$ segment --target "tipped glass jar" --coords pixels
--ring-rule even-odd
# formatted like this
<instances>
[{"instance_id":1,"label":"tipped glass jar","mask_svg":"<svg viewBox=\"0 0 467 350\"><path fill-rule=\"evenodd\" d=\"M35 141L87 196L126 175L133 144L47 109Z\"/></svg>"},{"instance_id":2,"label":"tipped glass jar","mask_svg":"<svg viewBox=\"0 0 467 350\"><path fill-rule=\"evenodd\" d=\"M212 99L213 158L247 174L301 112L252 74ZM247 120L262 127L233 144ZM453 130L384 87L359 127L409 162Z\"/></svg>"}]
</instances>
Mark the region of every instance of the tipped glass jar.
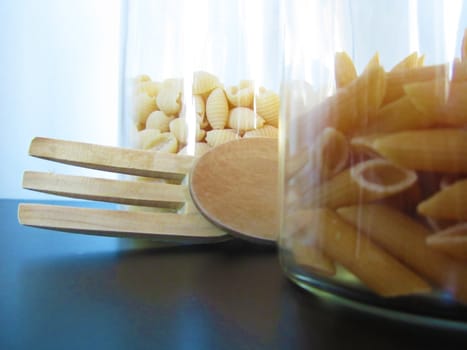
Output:
<instances>
[{"instance_id":1,"label":"tipped glass jar","mask_svg":"<svg viewBox=\"0 0 467 350\"><path fill-rule=\"evenodd\" d=\"M467 327L467 34L467 1L290 0L284 6L286 24L280 146L282 208L280 244L282 266L290 278L304 288L356 306L394 316L411 316L419 320L439 320Z\"/></svg>"}]
</instances>

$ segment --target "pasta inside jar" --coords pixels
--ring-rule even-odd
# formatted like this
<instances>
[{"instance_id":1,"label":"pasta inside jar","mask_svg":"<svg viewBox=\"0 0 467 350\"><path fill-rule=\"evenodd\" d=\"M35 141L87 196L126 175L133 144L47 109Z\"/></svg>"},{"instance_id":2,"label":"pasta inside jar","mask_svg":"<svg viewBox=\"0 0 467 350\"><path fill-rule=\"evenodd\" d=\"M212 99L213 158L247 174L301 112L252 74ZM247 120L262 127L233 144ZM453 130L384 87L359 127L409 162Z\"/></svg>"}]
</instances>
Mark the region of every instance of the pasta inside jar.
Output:
<instances>
[{"instance_id":1,"label":"pasta inside jar","mask_svg":"<svg viewBox=\"0 0 467 350\"><path fill-rule=\"evenodd\" d=\"M360 73L347 52L336 52L334 58L334 90L323 93L314 85L316 98L308 104L296 106L291 96L304 95L303 87L309 84L305 82L286 85L298 89L283 92L285 134L283 140L283 213L280 242L283 265L288 275L300 285L311 290L331 291L334 296L343 296L359 302L422 314L436 314L449 318L449 312L460 311L460 315L467 315L467 97L460 98L460 91L467 92L467 55L467 29L461 44L461 58L445 63L425 65L425 57L411 52L390 69L383 67L378 53L371 57Z\"/></svg>"}]
</instances>

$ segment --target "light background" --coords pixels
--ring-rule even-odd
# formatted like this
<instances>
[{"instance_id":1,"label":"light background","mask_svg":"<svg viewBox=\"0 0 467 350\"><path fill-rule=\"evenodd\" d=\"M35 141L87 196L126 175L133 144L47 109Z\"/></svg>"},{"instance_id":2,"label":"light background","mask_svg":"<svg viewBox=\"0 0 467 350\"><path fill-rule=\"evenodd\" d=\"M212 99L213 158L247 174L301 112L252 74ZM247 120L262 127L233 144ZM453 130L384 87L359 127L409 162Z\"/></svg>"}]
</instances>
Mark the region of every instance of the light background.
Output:
<instances>
[{"instance_id":1,"label":"light background","mask_svg":"<svg viewBox=\"0 0 467 350\"><path fill-rule=\"evenodd\" d=\"M0 165L0 198L29 198L44 197L39 194L21 189L22 172L26 169L52 171L57 171L63 167L27 157L29 141L35 136L44 136L117 145L118 135L118 113L120 33L120 0L0 0Z\"/></svg>"},{"instance_id":2,"label":"light background","mask_svg":"<svg viewBox=\"0 0 467 350\"><path fill-rule=\"evenodd\" d=\"M0 178L0 198L41 198L45 196L21 189L21 178L23 170L30 169L57 172L67 172L69 168L29 157L27 153L30 140L35 136L53 137L112 145L118 144L119 134L119 96L121 20L121 0L0 0ZM405 10L412 4L420 10L422 4L430 11L420 15L421 26L427 26L434 29L419 37L420 51L428 56L427 63L441 62L444 58L435 56L433 52L439 52L439 43L449 46L448 58L459 52L459 38L467 24L466 6L462 0L349 0L353 4L360 4L362 10L353 8L355 30L368 21L375 20L374 14L384 7L387 14L386 39L381 39L381 44L393 40L406 30L403 17L397 17L398 11ZM358 47L354 47L361 57L355 57L360 68L364 65L374 52ZM445 43L443 38L452 38L455 31L455 42ZM383 65L388 69L387 56L381 56ZM432 13L440 14L435 21ZM222 9L223 13L229 14L229 9ZM377 36L367 32L370 39ZM224 1L224 5L236 2ZM294 0L299 6L301 0ZM272 44L271 49L278 49ZM442 32L435 28L443 28Z\"/></svg>"}]
</instances>

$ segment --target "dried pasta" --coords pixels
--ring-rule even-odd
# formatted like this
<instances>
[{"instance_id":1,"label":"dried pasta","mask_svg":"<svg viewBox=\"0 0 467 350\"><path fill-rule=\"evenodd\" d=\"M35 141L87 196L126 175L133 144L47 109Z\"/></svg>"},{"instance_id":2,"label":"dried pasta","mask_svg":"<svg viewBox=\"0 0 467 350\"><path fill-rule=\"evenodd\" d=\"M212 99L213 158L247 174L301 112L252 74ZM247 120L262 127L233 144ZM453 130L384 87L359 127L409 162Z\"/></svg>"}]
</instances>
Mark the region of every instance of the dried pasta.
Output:
<instances>
[{"instance_id":1,"label":"dried pasta","mask_svg":"<svg viewBox=\"0 0 467 350\"><path fill-rule=\"evenodd\" d=\"M452 67L452 74L451 81L454 82L459 82L466 81L467 79L467 61L456 58L453 62Z\"/></svg>"},{"instance_id":2,"label":"dried pasta","mask_svg":"<svg viewBox=\"0 0 467 350\"><path fill-rule=\"evenodd\" d=\"M160 111L153 111L148 117L145 125L146 129L157 129L161 131L162 132L168 132L169 130L169 126L170 122L175 118L172 116L167 116L164 112Z\"/></svg>"},{"instance_id":3,"label":"dried pasta","mask_svg":"<svg viewBox=\"0 0 467 350\"><path fill-rule=\"evenodd\" d=\"M214 129L207 132L205 138L208 145L212 147L215 147L221 144L238 139L240 136L232 129L217 129L219 130Z\"/></svg>"},{"instance_id":4,"label":"dried pasta","mask_svg":"<svg viewBox=\"0 0 467 350\"><path fill-rule=\"evenodd\" d=\"M158 109L157 108L156 100L145 93L142 93L135 96L133 100L133 107L132 105L133 113L133 119L138 128L146 123L146 119L148 118L149 114Z\"/></svg>"},{"instance_id":5,"label":"dried pasta","mask_svg":"<svg viewBox=\"0 0 467 350\"><path fill-rule=\"evenodd\" d=\"M213 129L224 129L227 124L229 116L229 111L228 102L224 92L222 88L215 88L211 93L208 98L206 102L206 116L208 121L210 125Z\"/></svg>"},{"instance_id":6,"label":"dried pasta","mask_svg":"<svg viewBox=\"0 0 467 350\"><path fill-rule=\"evenodd\" d=\"M387 104L380 109L372 119L369 124L360 130L356 131L355 135L368 135L378 133L386 133L406 130L426 128L436 124L439 118L437 114L431 114L427 115L416 108L408 96L404 96L404 97Z\"/></svg>"},{"instance_id":7,"label":"dried pasta","mask_svg":"<svg viewBox=\"0 0 467 350\"><path fill-rule=\"evenodd\" d=\"M280 107L280 98L278 94L271 90L261 87L255 95L254 108L257 114L261 116L267 124L277 127Z\"/></svg>"},{"instance_id":8,"label":"dried pasta","mask_svg":"<svg viewBox=\"0 0 467 350\"><path fill-rule=\"evenodd\" d=\"M293 178L296 185L306 188L306 186L313 186L317 183L328 179L345 169L348 163L350 151L350 147L347 139L342 133L332 128L325 128L317 137L310 149L303 150L294 155L289 157L287 168L286 176L289 180Z\"/></svg>"},{"instance_id":9,"label":"dried pasta","mask_svg":"<svg viewBox=\"0 0 467 350\"><path fill-rule=\"evenodd\" d=\"M185 144L188 142L189 132L189 128L187 120L184 118L180 117L171 121L169 127L170 131L175 137L180 144ZM200 128L198 122L195 125L195 133L196 131L195 140L197 142L201 141L204 139L206 132Z\"/></svg>"},{"instance_id":10,"label":"dried pasta","mask_svg":"<svg viewBox=\"0 0 467 350\"><path fill-rule=\"evenodd\" d=\"M416 274L402 264L396 259L375 244L365 236L359 235L358 231L351 225L347 223L334 212L328 209L317 209L304 211L294 214L302 217L294 220L301 221L304 225L303 231L312 237L316 247L322 250L324 254L345 267L361 280L366 286L379 295L387 297L392 297L404 295L426 293L432 290L429 284Z\"/></svg>"},{"instance_id":11,"label":"dried pasta","mask_svg":"<svg viewBox=\"0 0 467 350\"><path fill-rule=\"evenodd\" d=\"M403 71L404 69L408 69L415 68L419 66L419 57L417 52L414 52L407 56L395 65L391 70L392 72Z\"/></svg>"},{"instance_id":12,"label":"dried pasta","mask_svg":"<svg viewBox=\"0 0 467 350\"><path fill-rule=\"evenodd\" d=\"M435 219L445 219L463 221L467 221L467 178L456 182L442 189L429 198L420 203L417 208L418 213L425 216L428 216Z\"/></svg>"},{"instance_id":13,"label":"dried pasta","mask_svg":"<svg viewBox=\"0 0 467 350\"><path fill-rule=\"evenodd\" d=\"M168 115L175 115L179 113L181 109L182 103L181 99L182 91L182 85L177 81L171 81L173 80L164 82L156 98L157 105L159 109Z\"/></svg>"},{"instance_id":14,"label":"dried pasta","mask_svg":"<svg viewBox=\"0 0 467 350\"><path fill-rule=\"evenodd\" d=\"M137 76L134 79L134 83L137 84L137 83L151 81L151 77L149 75L145 74L141 74Z\"/></svg>"},{"instance_id":15,"label":"dried pasta","mask_svg":"<svg viewBox=\"0 0 467 350\"><path fill-rule=\"evenodd\" d=\"M448 173L467 173L467 131L465 130L450 128L444 129L431 129L400 132L387 135L375 140L372 145L375 150L384 157L396 163L409 169L425 171Z\"/></svg>"},{"instance_id":16,"label":"dried pasta","mask_svg":"<svg viewBox=\"0 0 467 350\"><path fill-rule=\"evenodd\" d=\"M172 133L179 143L183 144L187 144L188 134L188 126L186 120L183 118L176 118L170 122L170 132Z\"/></svg>"},{"instance_id":17,"label":"dried pasta","mask_svg":"<svg viewBox=\"0 0 467 350\"><path fill-rule=\"evenodd\" d=\"M244 107L236 107L231 110L229 116L228 123L228 127L236 130L242 133L246 131L255 130L253 129L262 128L265 122L263 118L256 114L252 109Z\"/></svg>"},{"instance_id":18,"label":"dried pasta","mask_svg":"<svg viewBox=\"0 0 467 350\"><path fill-rule=\"evenodd\" d=\"M158 140L161 134L171 133L162 137L172 146L172 139L176 140L177 147L176 152L193 152L193 143L205 145L205 150L225 142L239 138L243 135L247 137L278 137L278 129L271 124L265 125L265 119L256 113L256 102L254 93L255 85L253 80L240 80L237 85L224 89L223 85L215 75L205 71L198 71L193 73L193 80L191 100L192 105L187 106L188 102L184 101L184 80L177 78L171 78L161 81L152 81L150 76L143 74L134 78L133 91L133 116L137 137L137 147L157 150L159 145L165 152L168 147L162 147ZM192 134L188 124L196 123L196 132ZM261 101L262 95L258 104L268 113L266 104ZM262 88L261 93L272 95L272 91ZM278 121L270 121L273 125ZM197 149L201 149L198 144Z\"/></svg>"},{"instance_id":19,"label":"dried pasta","mask_svg":"<svg viewBox=\"0 0 467 350\"><path fill-rule=\"evenodd\" d=\"M195 108L195 112L199 117L202 121L204 119L206 111L205 104L203 97L199 95L194 95L193 98Z\"/></svg>"},{"instance_id":20,"label":"dried pasta","mask_svg":"<svg viewBox=\"0 0 467 350\"><path fill-rule=\"evenodd\" d=\"M336 211L344 220L354 225L359 231L363 231L374 241L381 246L391 254L423 277L449 292L459 300L465 302L467 301L467 265L458 263L453 259L428 247L425 240L432 233L420 223L397 210L383 205L367 204L350 207L340 208Z\"/></svg>"},{"instance_id":21,"label":"dried pasta","mask_svg":"<svg viewBox=\"0 0 467 350\"><path fill-rule=\"evenodd\" d=\"M429 247L446 254L452 257L452 258L467 261L467 221L450 227L430 235L426 237L426 242Z\"/></svg>"},{"instance_id":22,"label":"dried pasta","mask_svg":"<svg viewBox=\"0 0 467 350\"><path fill-rule=\"evenodd\" d=\"M434 116L440 113L447 100L448 86L448 81L436 79L426 81L407 84L403 86L404 91L416 108L424 114L427 120L434 119Z\"/></svg>"},{"instance_id":23,"label":"dried pasta","mask_svg":"<svg viewBox=\"0 0 467 350\"><path fill-rule=\"evenodd\" d=\"M386 134L382 133L378 133L374 134L370 133L369 135L355 136L351 138L350 143L351 153L352 159L369 159L376 158L380 157L380 156L373 147L374 141L380 138Z\"/></svg>"},{"instance_id":24,"label":"dried pasta","mask_svg":"<svg viewBox=\"0 0 467 350\"><path fill-rule=\"evenodd\" d=\"M193 94L198 95L202 95L208 93L216 88L220 87L221 85L218 78L214 75L208 72L204 71L196 71L193 76L193 85L192 90Z\"/></svg>"},{"instance_id":25,"label":"dried pasta","mask_svg":"<svg viewBox=\"0 0 467 350\"><path fill-rule=\"evenodd\" d=\"M401 192L411 187L417 179L416 173L400 167L384 159L373 159L360 163L340 173L328 180L317 186L313 187L303 195L304 207L321 207L336 208L383 199Z\"/></svg>"},{"instance_id":26,"label":"dried pasta","mask_svg":"<svg viewBox=\"0 0 467 350\"><path fill-rule=\"evenodd\" d=\"M192 155L196 157L199 157L203 155L207 152L213 148L206 143L204 142L196 142L194 145L194 149L190 149L189 145L184 146L178 153L178 154L185 155Z\"/></svg>"},{"instance_id":27,"label":"dried pasta","mask_svg":"<svg viewBox=\"0 0 467 350\"><path fill-rule=\"evenodd\" d=\"M368 121L377 111L382 103L386 88L386 74L384 70L378 63L377 54L370 61L364 71L360 76L345 87L337 90L335 94L331 96L311 110L307 115L301 118L297 122L304 123L312 121L316 133L320 132L326 127L332 127L346 134L351 134L367 125ZM306 126L298 125L294 128L298 130L309 130ZM314 135L306 135L309 137Z\"/></svg>"},{"instance_id":28,"label":"dried pasta","mask_svg":"<svg viewBox=\"0 0 467 350\"><path fill-rule=\"evenodd\" d=\"M243 138L254 137L266 137L277 138L278 136L278 128L275 127L270 125L264 125L263 127L247 131L244 133Z\"/></svg>"},{"instance_id":29,"label":"dried pasta","mask_svg":"<svg viewBox=\"0 0 467 350\"><path fill-rule=\"evenodd\" d=\"M286 244L286 248L292 252L293 258L296 265L303 269L308 270L315 274L322 275L329 277L336 275L336 267L333 261L329 257L325 255L321 249L310 242L306 234L302 232L294 234L292 239Z\"/></svg>"},{"instance_id":30,"label":"dried pasta","mask_svg":"<svg viewBox=\"0 0 467 350\"><path fill-rule=\"evenodd\" d=\"M463 81L457 82L452 82L450 87L449 94L448 98L443 110L442 120L439 121L442 123L451 126L455 126L462 127L467 125L467 80Z\"/></svg>"},{"instance_id":31,"label":"dried pasta","mask_svg":"<svg viewBox=\"0 0 467 350\"><path fill-rule=\"evenodd\" d=\"M138 147L142 149L147 149L151 148L154 141L161 134L160 130L156 129L146 129L138 132Z\"/></svg>"},{"instance_id":32,"label":"dried pasta","mask_svg":"<svg viewBox=\"0 0 467 350\"><path fill-rule=\"evenodd\" d=\"M145 93L150 96L152 97L156 97L159 92L163 83L149 80L147 81L139 81L136 85L134 93L136 94L141 93Z\"/></svg>"},{"instance_id":33,"label":"dried pasta","mask_svg":"<svg viewBox=\"0 0 467 350\"><path fill-rule=\"evenodd\" d=\"M337 88L341 88L346 86L350 83L357 78L357 72L353 62L349 55L345 52L337 52L335 55L335 62L334 66L335 70L335 80Z\"/></svg>"},{"instance_id":34,"label":"dried pasta","mask_svg":"<svg viewBox=\"0 0 467 350\"><path fill-rule=\"evenodd\" d=\"M254 95L254 85L252 81L243 81L237 86L230 86L225 89L226 96L230 104L236 107L252 107Z\"/></svg>"},{"instance_id":35,"label":"dried pasta","mask_svg":"<svg viewBox=\"0 0 467 350\"><path fill-rule=\"evenodd\" d=\"M178 149L178 144L177 140L172 133L168 132L165 132L158 135L153 141L148 149L158 152L163 153L176 153Z\"/></svg>"},{"instance_id":36,"label":"dried pasta","mask_svg":"<svg viewBox=\"0 0 467 350\"><path fill-rule=\"evenodd\" d=\"M383 103L384 105L400 98L404 95L404 85L411 83L431 80L448 80L448 64L441 64L440 65L422 66L418 66L415 68L397 70L388 72L386 77L387 85Z\"/></svg>"}]
</instances>

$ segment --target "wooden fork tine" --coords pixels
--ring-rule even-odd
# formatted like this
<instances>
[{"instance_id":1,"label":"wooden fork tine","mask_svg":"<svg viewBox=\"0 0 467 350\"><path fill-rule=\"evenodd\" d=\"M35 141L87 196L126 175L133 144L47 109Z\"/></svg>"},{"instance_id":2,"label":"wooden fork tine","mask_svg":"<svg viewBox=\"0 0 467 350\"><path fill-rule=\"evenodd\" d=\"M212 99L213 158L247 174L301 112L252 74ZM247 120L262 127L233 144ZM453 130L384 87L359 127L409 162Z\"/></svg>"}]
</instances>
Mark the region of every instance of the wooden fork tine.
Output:
<instances>
[{"instance_id":1,"label":"wooden fork tine","mask_svg":"<svg viewBox=\"0 0 467 350\"><path fill-rule=\"evenodd\" d=\"M187 186L161 183L155 183L143 181L129 181L87 177L70 175L65 175L49 173L26 171L23 175L23 188L68 197L109 202L124 204L154 207L179 209L186 203Z\"/></svg>"},{"instance_id":2,"label":"wooden fork tine","mask_svg":"<svg viewBox=\"0 0 467 350\"><path fill-rule=\"evenodd\" d=\"M229 239L229 235L206 220L199 214L184 215L172 213L160 213L136 211L100 209L94 208L74 207L54 205L21 203L18 209L18 220L23 225L69 232L106 236L159 239L181 241L188 243L194 242L203 243L223 241Z\"/></svg>"},{"instance_id":3,"label":"wooden fork tine","mask_svg":"<svg viewBox=\"0 0 467 350\"><path fill-rule=\"evenodd\" d=\"M166 154L149 151L123 148L55 139L37 137L32 140L29 150L29 155L36 157L67 164L118 173L147 177L182 180L190 170L193 164L194 157L185 155Z\"/></svg>"}]
</instances>

